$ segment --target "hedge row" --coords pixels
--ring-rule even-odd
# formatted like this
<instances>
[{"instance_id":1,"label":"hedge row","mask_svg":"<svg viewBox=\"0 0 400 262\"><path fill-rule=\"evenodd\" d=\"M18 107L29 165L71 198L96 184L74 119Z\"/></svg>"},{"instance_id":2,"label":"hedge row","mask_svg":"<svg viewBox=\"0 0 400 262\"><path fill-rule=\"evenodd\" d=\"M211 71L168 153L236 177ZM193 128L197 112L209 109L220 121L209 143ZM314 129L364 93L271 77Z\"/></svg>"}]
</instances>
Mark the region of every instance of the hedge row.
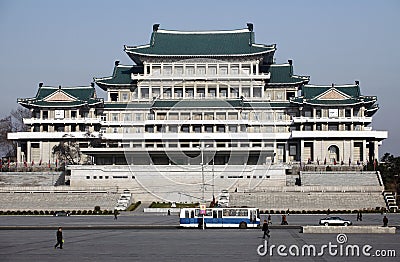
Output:
<instances>
[{"instance_id":1,"label":"hedge row","mask_svg":"<svg viewBox=\"0 0 400 262\"><path fill-rule=\"evenodd\" d=\"M41 211L35 210L34 211L28 210L21 210L13 211L7 210L9 211L0 211L0 215L55 215L53 214L57 211L47 211L39 210ZM73 210L69 212L72 215L112 215L114 211L110 210Z\"/></svg>"},{"instance_id":2,"label":"hedge row","mask_svg":"<svg viewBox=\"0 0 400 262\"><path fill-rule=\"evenodd\" d=\"M287 210L260 210L260 214L346 214L346 213L350 214L354 214L359 212L366 213L380 213L387 212L387 210L383 209L370 209L366 210L306 210L298 211L300 210L295 211Z\"/></svg>"}]
</instances>

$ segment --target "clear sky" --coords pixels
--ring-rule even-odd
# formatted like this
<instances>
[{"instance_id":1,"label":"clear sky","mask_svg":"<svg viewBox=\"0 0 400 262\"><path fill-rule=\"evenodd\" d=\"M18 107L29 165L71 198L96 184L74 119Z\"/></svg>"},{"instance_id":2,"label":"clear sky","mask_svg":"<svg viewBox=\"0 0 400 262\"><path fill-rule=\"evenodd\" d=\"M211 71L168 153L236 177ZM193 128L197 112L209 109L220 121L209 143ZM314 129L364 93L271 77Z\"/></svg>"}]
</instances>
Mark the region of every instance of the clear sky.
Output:
<instances>
[{"instance_id":1,"label":"clear sky","mask_svg":"<svg viewBox=\"0 0 400 262\"><path fill-rule=\"evenodd\" d=\"M66 1L46 0L0 0L0 77L1 81L0 110L1 118L17 107L16 98L33 97L36 93L39 82L56 86L88 86L94 77L111 76L115 60L120 60L122 64L134 64L123 51L123 45L137 45L149 43L153 23L160 23L162 29L190 30L212 30L245 28L248 21L253 23L257 43L268 44L277 43L276 62L283 63L293 58L295 74L311 76L310 84L352 84L356 79L360 81L362 95L377 95L380 109L374 116L373 128L377 130L389 130L389 138L383 142L380 153L389 152L395 155L400 155L400 97L397 67L400 61L400 1L394 0L370 1L366 0L302 1L255 1L221 1L211 0L191 1L187 0L179 1L94 1L70 0ZM98 95L105 96L98 87Z\"/></svg>"}]
</instances>

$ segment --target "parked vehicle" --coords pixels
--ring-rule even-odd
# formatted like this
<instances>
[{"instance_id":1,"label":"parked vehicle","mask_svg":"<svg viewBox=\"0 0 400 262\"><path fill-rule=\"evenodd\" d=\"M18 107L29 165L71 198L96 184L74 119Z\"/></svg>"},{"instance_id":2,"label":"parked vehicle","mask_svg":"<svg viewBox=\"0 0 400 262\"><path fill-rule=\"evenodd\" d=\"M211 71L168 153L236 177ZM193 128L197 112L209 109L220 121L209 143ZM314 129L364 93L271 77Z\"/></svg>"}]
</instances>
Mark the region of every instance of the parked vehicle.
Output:
<instances>
[{"instance_id":1,"label":"parked vehicle","mask_svg":"<svg viewBox=\"0 0 400 262\"><path fill-rule=\"evenodd\" d=\"M70 212L60 211L55 211L53 215L54 216L58 217L61 216L70 216Z\"/></svg>"},{"instance_id":2,"label":"parked vehicle","mask_svg":"<svg viewBox=\"0 0 400 262\"><path fill-rule=\"evenodd\" d=\"M329 226L345 226L352 225L352 223L350 220L346 220L339 217L335 217L331 216L333 217L328 217L321 219L320 219L319 223L320 225Z\"/></svg>"}]
</instances>

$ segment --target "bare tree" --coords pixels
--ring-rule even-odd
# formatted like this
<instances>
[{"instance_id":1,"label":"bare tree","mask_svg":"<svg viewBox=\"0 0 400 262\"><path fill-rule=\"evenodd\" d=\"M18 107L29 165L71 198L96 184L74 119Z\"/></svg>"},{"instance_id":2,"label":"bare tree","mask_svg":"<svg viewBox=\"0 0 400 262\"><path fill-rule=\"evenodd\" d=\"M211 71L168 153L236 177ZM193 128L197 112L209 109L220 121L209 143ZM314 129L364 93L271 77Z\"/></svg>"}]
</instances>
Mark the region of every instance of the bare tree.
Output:
<instances>
[{"instance_id":1,"label":"bare tree","mask_svg":"<svg viewBox=\"0 0 400 262\"><path fill-rule=\"evenodd\" d=\"M9 157L14 155L15 143L14 145L13 141L7 139L7 135L12 129L12 125L11 116L8 116L0 120L0 146L1 150L0 154Z\"/></svg>"},{"instance_id":2,"label":"bare tree","mask_svg":"<svg viewBox=\"0 0 400 262\"><path fill-rule=\"evenodd\" d=\"M17 145L15 141L8 140L7 135L8 133L19 132L27 131L28 127L23 123L23 118L29 118L31 114L29 110L21 107L19 107L16 109L11 111L10 115L9 115L4 118L0 120L0 154L4 155L7 157L16 156L16 149Z\"/></svg>"},{"instance_id":3,"label":"bare tree","mask_svg":"<svg viewBox=\"0 0 400 262\"><path fill-rule=\"evenodd\" d=\"M61 162L65 162L66 164L70 164L74 165L80 163L81 159L81 154L79 146L75 141L61 141L59 144L54 146L52 150L54 155L56 155L57 159Z\"/></svg>"}]
</instances>

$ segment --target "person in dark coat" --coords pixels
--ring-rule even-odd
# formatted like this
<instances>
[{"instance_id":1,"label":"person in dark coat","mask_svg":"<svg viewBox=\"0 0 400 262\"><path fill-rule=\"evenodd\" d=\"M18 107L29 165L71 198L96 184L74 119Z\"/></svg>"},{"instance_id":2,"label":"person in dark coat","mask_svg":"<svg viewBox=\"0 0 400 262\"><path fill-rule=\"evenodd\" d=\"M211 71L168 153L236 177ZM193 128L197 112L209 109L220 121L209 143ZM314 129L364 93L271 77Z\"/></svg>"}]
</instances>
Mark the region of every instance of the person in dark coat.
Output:
<instances>
[{"instance_id":1,"label":"person in dark coat","mask_svg":"<svg viewBox=\"0 0 400 262\"><path fill-rule=\"evenodd\" d=\"M270 233L268 224L267 220L264 220L263 227L262 225L262 230L264 234L263 233L263 238L264 240L266 235L269 239L270 236L269 233L269 231Z\"/></svg>"},{"instance_id":2,"label":"person in dark coat","mask_svg":"<svg viewBox=\"0 0 400 262\"><path fill-rule=\"evenodd\" d=\"M55 246L54 245L55 250L59 245L61 250L62 248L63 250L63 242L62 227L59 227L56 234L57 242Z\"/></svg>"},{"instance_id":3,"label":"person in dark coat","mask_svg":"<svg viewBox=\"0 0 400 262\"><path fill-rule=\"evenodd\" d=\"M384 215L383 222L383 226L386 227L388 226L388 218L385 216Z\"/></svg>"}]
</instances>

